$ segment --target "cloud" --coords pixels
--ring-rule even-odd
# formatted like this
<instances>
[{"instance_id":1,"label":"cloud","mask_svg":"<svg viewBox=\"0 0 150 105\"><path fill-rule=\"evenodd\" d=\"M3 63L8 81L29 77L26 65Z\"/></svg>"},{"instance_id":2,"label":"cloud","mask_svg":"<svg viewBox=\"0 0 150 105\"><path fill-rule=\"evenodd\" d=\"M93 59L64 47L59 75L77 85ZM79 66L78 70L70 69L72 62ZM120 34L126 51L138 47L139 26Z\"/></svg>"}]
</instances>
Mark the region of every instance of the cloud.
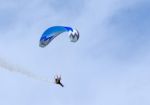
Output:
<instances>
[{"instance_id":1,"label":"cloud","mask_svg":"<svg viewBox=\"0 0 150 105\"><path fill-rule=\"evenodd\" d=\"M63 89L51 84L46 85L42 83L36 82L17 75L1 73L2 82L7 80L7 84L2 84L6 87L11 87L6 90L2 87L0 88L5 90L0 97L5 97L1 104L9 104L8 99L13 105L20 104L49 104L78 104L94 104L98 105L101 104L108 105L125 104L132 105L144 102L149 103L148 99L149 95L148 85L149 81L149 49L148 34L149 16L147 13L149 6L147 1L134 0L132 1L119 0L103 1L94 0L88 1L70 1L66 0L60 1L50 1L34 0L29 3L28 1L17 1L2 2L0 7L3 12L0 18L4 26L0 33L3 33L0 39L0 54L7 60L16 64L30 69L31 71L46 77L50 77L53 82L53 76L57 73L62 74L63 81L65 88ZM61 24L69 25L77 28L80 32L81 37L77 43L71 44L65 34L57 38L47 47L43 49L39 48L38 43L41 33L50 26L55 25L63 25ZM7 94L11 94L11 97L6 98ZM11 84L14 83L15 87Z\"/></svg>"},{"instance_id":2,"label":"cloud","mask_svg":"<svg viewBox=\"0 0 150 105\"><path fill-rule=\"evenodd\" d=\"M88 41L91 43L91 49L88 50L92 50L94 56L99 57L114 57L111 59L117 59L122 62L123 61L128 61L133 59L139 57L141 50L143 50L146 52L147 52L149 44L149 35L148 37L149 32L148 28L149 22L149 15L146 13L149 11L147 11L149 7L147 2L144 2L140 3L136 3L136 5L126 6L126 5L119 8L109 16L109 15L102 21L99 20L99 23L94 27L97 29L93 29L93 33L90 33L91 35L91 39L90 37ZM89 40L94 39L91 41ZM94 38L92 38L93 37L94 35Z\"/></svg>"}]
</instances>

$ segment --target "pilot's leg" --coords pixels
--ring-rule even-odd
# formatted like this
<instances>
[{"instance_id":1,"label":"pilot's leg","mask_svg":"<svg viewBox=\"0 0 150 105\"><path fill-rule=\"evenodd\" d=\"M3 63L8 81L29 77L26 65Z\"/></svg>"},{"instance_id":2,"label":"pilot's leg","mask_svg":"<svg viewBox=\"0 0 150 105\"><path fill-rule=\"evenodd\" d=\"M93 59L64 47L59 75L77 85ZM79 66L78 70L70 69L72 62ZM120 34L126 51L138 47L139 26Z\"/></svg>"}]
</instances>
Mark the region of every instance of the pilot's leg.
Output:
<instances>
[{"instance_id":1,"label":"pilot's leg","mask_svg":"<svg viewBox=\"0 0 150 105\"><path fill-rule=\"evenodd\" d=\"M65 86L61 83L59 84L63 87Z\"/></svg>"}]
</instances>

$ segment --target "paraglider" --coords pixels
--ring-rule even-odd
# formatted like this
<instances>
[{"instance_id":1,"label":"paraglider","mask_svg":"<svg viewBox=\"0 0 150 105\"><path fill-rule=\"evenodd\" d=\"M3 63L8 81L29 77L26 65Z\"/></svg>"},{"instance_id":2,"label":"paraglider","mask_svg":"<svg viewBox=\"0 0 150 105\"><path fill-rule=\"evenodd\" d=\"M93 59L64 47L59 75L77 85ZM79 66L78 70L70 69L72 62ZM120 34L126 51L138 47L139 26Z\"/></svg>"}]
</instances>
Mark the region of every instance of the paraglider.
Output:
<instances>
[{"instance_id":1,"label":"paraglider","mask_svg":"<svg viewBox=\"0 0 150 105\"><path fill-rule=\"evenodd\" d=\"M45 30L40 39L39 47L40 45L40 47L44 47L48 45L53 39L59 35L64 32L68 32L69 33L69 37L71 42L77 42L79 38L79 33L77 29L74 29L70 27L62 26L55 26L51 27L46 30Z\"/></svg>"},{"instance_id":2,"label":"paraglider","mask_svg":"<svg viewBox=\"0 0 150 105\"><path fill-rule=\"evenodd\" d=\"M63 34L61 33L68 32L69 34L69 38L71 42L77 42L79 38L79 34L78 30L71 27L65 26L53 26L51 27L50 27L44 31L41 37L39 42L39 46L43 48L46 47L50 42L51 44L51 41L57 37L57 36ZM65 87L64 86L61 82L61 76L57 76L53 79L55 79L55 84L60 85L61 87Z\"/></svg>"}]
</instances>

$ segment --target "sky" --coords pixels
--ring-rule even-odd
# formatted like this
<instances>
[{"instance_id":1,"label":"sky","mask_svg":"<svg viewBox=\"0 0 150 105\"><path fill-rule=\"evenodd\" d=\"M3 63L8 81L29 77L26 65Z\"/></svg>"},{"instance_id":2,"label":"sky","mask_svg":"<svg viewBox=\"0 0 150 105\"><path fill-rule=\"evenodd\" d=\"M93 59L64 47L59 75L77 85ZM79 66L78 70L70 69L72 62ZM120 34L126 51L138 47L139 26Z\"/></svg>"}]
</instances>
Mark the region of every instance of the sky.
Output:
<instances>
[{"instance_id":1,"label":"sky","mask_svg":"<svg viewBox=\"0 0 150 105\"><path fill-rule=\"evenodd\" d=\"M0 104L3 105L149 105L150 103L149 96L150 98L150 68L149 64L150 60L150 34L150 13L149 15L150 4L150 0L73 0L63 0L59 1L53 0L29 0L31 1L23 0L0 0L0 84L1 82L0 91ZM80 40L76 43L71 43L66 33L64 33L60 36L56 38L46 48L39 48L39 40L44 30L55 25L61 25L74 27L80 31ZM54 84L54 76L58 74L62 76L62 82L65 87L63 88ZM41 78L33 78L27 75L31 73ZM20 68L21 72L16 71L11 67ZM5 62L6 67L1 66Z\"/></svg>"}]
</instances>

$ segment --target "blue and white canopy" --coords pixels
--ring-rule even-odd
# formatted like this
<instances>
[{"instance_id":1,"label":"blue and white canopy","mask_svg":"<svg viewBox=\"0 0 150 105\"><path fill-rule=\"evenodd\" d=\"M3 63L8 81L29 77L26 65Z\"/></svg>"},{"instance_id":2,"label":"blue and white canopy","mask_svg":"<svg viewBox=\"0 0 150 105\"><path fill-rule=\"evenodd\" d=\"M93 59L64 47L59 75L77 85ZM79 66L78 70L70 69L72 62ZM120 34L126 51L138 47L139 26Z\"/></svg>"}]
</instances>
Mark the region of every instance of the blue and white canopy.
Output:
<instances>
[{"instance_id":1,"label":"blue and white canopy","mask_svg":"<svg viewBox=\"0 0 150 105\"><path fill-rule=\"evenodd\" d=\"M48 45L54 38L64 32L69 32L69 37L71 42L75 42L78 41L79 37L79 32L77 30L70 27L62 26L55 26L51 27L46 30L45 30L40 39L39 47L40 45L40 47L44 47Z\"/></svg>"}]
</instances>

